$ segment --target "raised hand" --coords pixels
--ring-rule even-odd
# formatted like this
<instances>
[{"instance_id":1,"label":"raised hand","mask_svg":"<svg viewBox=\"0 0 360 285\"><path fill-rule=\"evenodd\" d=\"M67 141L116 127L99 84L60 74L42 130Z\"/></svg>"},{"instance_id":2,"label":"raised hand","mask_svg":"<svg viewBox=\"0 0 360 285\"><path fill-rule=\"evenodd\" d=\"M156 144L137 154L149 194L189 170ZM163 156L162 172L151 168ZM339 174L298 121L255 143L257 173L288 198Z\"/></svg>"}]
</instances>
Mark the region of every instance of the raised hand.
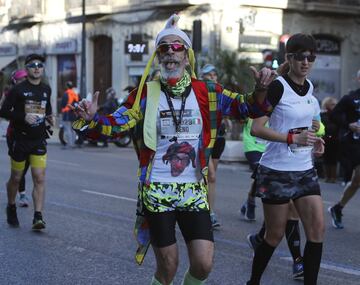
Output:
<instances>
[{"instance_id":1,"label":"raised hand","mask_svg":"<svg viewBox=\"0 0 360 285\"><path fill-rule=\"evenodd\" d=\"M68 105L74 112L77 116L82 118L88 121L92 120L96 113L98 108L98 103L99 91L97 91L93 94L92 98L92 102L85 99L83 99L79 102L73 106L72 105Z\"/></svg>"},{"instance_id":2,"label":"raised hand","mask_svg":"<svg viewBox=\"0 0 360 285\"><path fill-rule=\"evenodd\" d=\"M277 75L277 74L275 71L268 68L264 67L259 71L257 71L255 67L251 66L250 67L250 68L253 73L254 78L256 82L256 87L254 88L258 90L265 89L263 90L267 89L268 85L274 80Z\"/></svg>"}]
</instances>

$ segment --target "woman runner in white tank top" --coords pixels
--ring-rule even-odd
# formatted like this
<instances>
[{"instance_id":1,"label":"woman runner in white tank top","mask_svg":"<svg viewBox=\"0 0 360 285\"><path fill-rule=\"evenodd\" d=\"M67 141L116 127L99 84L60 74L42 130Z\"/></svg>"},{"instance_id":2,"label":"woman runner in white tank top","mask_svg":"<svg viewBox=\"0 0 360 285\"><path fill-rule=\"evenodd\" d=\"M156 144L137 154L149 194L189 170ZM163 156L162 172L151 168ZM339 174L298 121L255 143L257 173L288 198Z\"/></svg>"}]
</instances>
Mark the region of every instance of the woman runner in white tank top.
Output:
<instances>
[{"instance_id":1,"label":"woman runner in white tank top","mask_svg":"<svg viewBox=\"0 0 360 285\"><path fill-rule=\"evenodd\" d=\"M252 127L252 135L262 138L268 141L266 149L261 159L256 175L256 190L263 203L266 233L263 241L256 249L253 261L251 277L247 285L258 285L262 275L276 247L280 242L284 234L288 216L290 201L293 201L303 223L307 240L304 252L304 285L316 285L322 253L322 246L324 231L323 205L317 175L312 162L312 154L319 155L323 153L324 148L322 139L317 137L311 127L313 118L317 116L318 109L312 95L313 85L307 78L315 58L316 43L312 36L303 34L296 34L289 38L286 47L286 57L289 64L289 71L286 75L278 77L268 88L268 99L273 108L271 114L254 120ZM264 126L269 121L269 128Z\"/></svg>"}]
</instances>

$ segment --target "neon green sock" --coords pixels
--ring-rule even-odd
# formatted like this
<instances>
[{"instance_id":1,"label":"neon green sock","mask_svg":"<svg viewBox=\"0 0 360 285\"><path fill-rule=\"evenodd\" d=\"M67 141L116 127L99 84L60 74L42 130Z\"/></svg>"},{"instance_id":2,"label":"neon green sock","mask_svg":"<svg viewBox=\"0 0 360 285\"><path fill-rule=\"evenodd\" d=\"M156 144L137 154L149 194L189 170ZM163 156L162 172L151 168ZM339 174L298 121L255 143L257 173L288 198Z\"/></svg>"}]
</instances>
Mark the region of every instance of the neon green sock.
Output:
<instances>
[{"instance_id":1,"label":"neon green sock","mask_svg":"<svg viewBox=\"0 0 360 285\"><path fill-rule=\"evenodd\" d=\"M153 277L150 285L162 285L162 283L158 281L155 277L154 275ZM170 285L173 285L173 282L171 282Z\"/></svg>"},{"instance_id":2,"label":"neon green sock","mask_svg":"<svg viewBox=\"0 0 360 285\"><path fill-rule=\"evenodd\" d=\"M182 285L200 285L205 284L206 278L205 280L201 280L197 279L190 274L188 270L185 275L183 280Z\"/></svg>"}]
</instances>

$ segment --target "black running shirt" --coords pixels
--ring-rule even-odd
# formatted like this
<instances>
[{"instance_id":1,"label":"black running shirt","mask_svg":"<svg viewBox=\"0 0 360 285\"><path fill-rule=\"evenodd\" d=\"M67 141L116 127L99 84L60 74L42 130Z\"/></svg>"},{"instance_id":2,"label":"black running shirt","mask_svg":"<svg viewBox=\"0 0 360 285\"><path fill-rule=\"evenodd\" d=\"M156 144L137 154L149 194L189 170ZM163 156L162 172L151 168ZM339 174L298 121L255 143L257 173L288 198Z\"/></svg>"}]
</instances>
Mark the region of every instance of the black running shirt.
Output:
<instances>
[{"instance_id":1,"label":"black running shirt","mask_svg":"<svg viewBox=\"0 0 360 285\"><path fill-rule=\"evenodd\" d=\"M37 85L33 85L27 80L24 81L11 89L9 94L6 98L4 103L0 111L0 116L12 121L14 129L14 135L16 139L44 139L46 135L45 117L52 114L52 110L50 98L51 96L51 89L47 84L41 83ZM35 123L30 125L25 122L25 114L34 114L39 118Z\"/></svg>"}]
</instances>

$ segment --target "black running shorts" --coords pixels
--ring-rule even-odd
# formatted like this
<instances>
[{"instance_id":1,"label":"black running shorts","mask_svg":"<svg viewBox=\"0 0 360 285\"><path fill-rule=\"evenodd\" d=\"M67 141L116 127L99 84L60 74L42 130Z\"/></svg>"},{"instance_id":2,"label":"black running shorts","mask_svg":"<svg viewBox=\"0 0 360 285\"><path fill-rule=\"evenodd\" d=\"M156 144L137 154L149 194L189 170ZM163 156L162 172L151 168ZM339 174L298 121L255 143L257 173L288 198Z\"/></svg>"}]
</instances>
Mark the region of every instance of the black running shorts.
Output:
<instances>
[{"instance_id":1,"label":"black running shorts","mask_svg":"<svg viewBox=\"0 0 360 285\"><path fill-rule=\"evenodd\" d=\"M149 223L151 244L156 247L165 247L176 243L175 227L177 222L186 243L188 243L196 239L208 240L213 242L214 241L209 211L180 211L152 212L145 210L145 215Z\"/></svg>"},{"instance_id":2,"label":"black running shorts","mask_svg":"<svg viewBox=\"0 0 360 285\"><path fill-rule=\"evenodd\" d=\"M17 140L15 138L9 148L9 155L14 161L19 162L24 161L28 159L30 155L34 155L41 156L46 154L47 152L46 144L46 140L43 139L39 140L29 140L25 139Z\"/></svg>"}]
</instances>

